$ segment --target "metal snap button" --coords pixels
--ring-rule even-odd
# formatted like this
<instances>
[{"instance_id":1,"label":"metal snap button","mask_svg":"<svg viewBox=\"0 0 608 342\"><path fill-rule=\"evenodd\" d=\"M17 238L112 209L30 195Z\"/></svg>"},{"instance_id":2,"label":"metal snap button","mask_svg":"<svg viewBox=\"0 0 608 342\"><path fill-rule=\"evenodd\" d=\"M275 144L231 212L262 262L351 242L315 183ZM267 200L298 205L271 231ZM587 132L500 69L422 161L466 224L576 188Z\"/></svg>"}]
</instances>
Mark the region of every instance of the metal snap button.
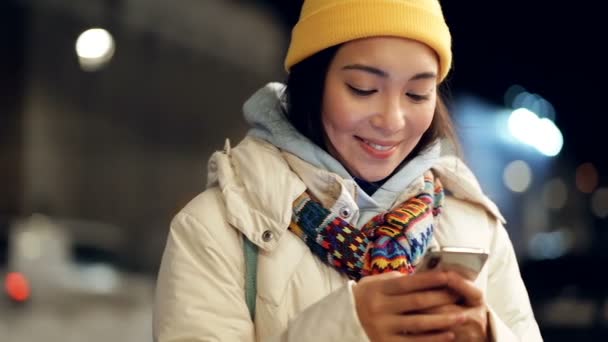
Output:
<instances>
[{"instance_id":1,"label":"metal snap button","mask_svg":"<svg viewBox=\"0 0 608 342\"><path fill-rule=\"evenodd\" d=\"M347 206L341 207L339 213L342 218L345 219L349 218L351 215L351 209Z\"/></svg>"},{"instance_id":2,"label":"metal snap button","mask_svg":"<svg viewBox=\"0 0 608 342\"><path fill-rule=\"evenodd\" d=\"M272 231L268 230L267 230L263 232L262 237L263 241L268 242L273 239L273 235Z\"/></svg>"}]
</instances>

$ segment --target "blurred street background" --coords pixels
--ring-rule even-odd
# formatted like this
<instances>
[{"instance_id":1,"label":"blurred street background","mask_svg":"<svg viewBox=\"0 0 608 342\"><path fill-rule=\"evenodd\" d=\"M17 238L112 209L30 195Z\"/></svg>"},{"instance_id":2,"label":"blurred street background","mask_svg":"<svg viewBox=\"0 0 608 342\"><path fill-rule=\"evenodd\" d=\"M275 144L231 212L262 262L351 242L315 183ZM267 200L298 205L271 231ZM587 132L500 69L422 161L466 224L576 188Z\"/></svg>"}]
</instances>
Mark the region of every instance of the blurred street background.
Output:
<instances>
[{"instance_id":1,"label":"blurred street background","mask_svg":"<svg viewBox=\"0 0 608 342\"><path fill-rule=\"evenodd\" d=\"M151 313L154 284L171 217L206 186L206 159L229 138L235 145L248 129L240 113L243 101L266 82L286 80L282 65L291 28L298 18L301 1L269 0L87 0L0 0L0 283L0 342L43 341L151 341ZM608 282L605 276L608 253L608 136L604 123L608 114L605 57L601 52L605 40L599 5L535 1L443 1L444 14L453 34L454 67L448 80L451 108L463 146L464 157L478 177L485 191L502 209L545 341L608 341Z\"/></svg>"}]
</instances>

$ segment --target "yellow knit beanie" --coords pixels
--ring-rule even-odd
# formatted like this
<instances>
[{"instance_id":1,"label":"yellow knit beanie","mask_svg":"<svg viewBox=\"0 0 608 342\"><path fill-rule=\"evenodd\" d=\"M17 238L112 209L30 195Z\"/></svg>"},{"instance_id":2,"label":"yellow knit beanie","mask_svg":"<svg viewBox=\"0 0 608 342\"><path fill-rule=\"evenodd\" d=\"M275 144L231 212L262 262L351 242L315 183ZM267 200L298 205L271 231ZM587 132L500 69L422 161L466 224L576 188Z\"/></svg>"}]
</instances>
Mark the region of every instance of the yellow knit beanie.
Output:
<instances>
[{"instance_id":1,"label":"yellow knit beanie","mask_svg":"<svg viewBox=\"0 0 608 342\"><path fill-rule=\"evenodd\" d=\"M439 0L305 0L301 10L300 18L293 30L290 44L285 61L285 68L288 72L292 66L326 48L352 40L375 36L391 36L407 38L424 43L433 49L437 53L439 60L439 81L443 80L449 72L452 60L451 45L451 35L445 22Z\"/></svg>"}]
</instances>

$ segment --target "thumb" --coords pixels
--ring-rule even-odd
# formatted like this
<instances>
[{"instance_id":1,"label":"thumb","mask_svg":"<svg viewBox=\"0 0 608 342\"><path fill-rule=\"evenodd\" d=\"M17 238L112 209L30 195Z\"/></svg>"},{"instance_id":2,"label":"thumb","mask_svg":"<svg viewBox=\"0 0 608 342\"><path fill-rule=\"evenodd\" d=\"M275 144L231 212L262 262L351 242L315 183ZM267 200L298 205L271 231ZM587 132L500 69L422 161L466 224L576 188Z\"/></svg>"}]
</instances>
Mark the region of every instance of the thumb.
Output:
<instances>
[{"instance_id":1,"label":"thumb","mask_svg":"<svg viewBox=\"0 0 608 342\"><path fill-rule=\"evenodd\" d=\"M362 282L374 281L378 281L392 279L402 277L406 275L397 271L392 271L384 273L378 274L365 276L359 280L359 282L364 281Z\"/></svg>"}]
</instances>

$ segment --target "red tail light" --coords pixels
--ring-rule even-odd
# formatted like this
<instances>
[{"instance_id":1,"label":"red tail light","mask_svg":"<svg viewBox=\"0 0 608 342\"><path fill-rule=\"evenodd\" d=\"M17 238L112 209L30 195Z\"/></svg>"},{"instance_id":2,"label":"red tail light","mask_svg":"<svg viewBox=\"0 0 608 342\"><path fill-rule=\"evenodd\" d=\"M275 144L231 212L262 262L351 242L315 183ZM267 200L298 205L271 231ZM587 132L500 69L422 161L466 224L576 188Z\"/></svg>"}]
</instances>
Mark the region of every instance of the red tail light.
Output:
<instances>
[{"instance_id":1,"label":"red tail light","mask_svg":"<svg viewBox=\"0 0 608 342\"><path fill-rule=\"evenodd\" d=\"M22 302L26 301L30 296L30 288L29 283L26 277L22 273L16 272L11 272L6 275L5 282L5 289L7 294L11 299L15 301Z\"/></svg>"}]
</instances>

